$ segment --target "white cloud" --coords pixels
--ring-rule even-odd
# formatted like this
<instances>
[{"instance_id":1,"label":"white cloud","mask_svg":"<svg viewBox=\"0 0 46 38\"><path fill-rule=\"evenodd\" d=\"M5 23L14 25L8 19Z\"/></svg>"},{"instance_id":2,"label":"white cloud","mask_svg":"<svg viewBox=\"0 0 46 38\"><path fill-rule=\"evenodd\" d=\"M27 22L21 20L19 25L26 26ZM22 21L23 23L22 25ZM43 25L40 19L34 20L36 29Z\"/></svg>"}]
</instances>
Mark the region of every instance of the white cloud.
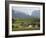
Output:
<instances>
[{"instance_id":1,"label":"white cloud","mask_svg":"<svg viewBox=\"0 0 46 38\"><path fill-rule=\"evenodd\" d=\"M40 8L38 7L13 7L13 10L21 11L21 12L31 16L32 12L32 11L36 10L40 10Z\"/></svg>"}]
</instances>

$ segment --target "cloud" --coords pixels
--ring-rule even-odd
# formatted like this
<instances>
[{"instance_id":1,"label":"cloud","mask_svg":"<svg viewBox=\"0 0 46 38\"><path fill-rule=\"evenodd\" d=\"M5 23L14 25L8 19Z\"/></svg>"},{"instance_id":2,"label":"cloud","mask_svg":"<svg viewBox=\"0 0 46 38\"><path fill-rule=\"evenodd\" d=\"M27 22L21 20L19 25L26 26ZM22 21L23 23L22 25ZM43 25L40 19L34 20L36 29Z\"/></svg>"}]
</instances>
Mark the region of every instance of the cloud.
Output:
<instances>
[{"instance_id":1,"label":"cloud","mask_svg":"<svg viewBox=\"0 0 46 38\"><path fill-rule=\"evenodd\" d=\"M40 8L38 7L34 8L36 7L14 7L13 5L12 9L13 7L13 10L17 11L15 10L20 11L21 11L21 12L31 16L32 12L32 11L36 10L40 10Z\"/></svg>"}]
</instances>

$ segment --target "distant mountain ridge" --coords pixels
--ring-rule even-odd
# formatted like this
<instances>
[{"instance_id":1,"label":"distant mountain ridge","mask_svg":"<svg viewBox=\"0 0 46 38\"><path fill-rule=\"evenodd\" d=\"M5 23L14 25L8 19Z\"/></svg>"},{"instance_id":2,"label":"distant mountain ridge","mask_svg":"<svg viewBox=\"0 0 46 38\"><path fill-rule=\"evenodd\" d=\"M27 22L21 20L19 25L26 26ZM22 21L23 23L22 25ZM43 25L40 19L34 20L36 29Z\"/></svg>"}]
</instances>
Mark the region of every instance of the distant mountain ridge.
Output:
<instances>
[{"instance_id":1,"label":"distant mountain ridge","mask_svg":"<svg viewBox=\"0 0 46 38\"><path fill-rule=\"evenodd\" d=\"M15 11L15 13L13 9L12 16L19 18L30 18L30 16L25 14L26 13L22 13L19 11Z\"/></svg>"},{"instance_id":2,"label":"distant mountain ridge","mask_svg":"<svg viewBox=\"0 0 46 38\"><path fill-rule=\"evenodd\" d=\"M35 10L33 11L31 17L30 15L26 15L26 14L20 11L18 11L14 10L16 11L12 10L12 15L13 17L22 18L26 18L37 17L39 18L40 16L40 11L39 10Z\"/></svg>"}]
</instances>

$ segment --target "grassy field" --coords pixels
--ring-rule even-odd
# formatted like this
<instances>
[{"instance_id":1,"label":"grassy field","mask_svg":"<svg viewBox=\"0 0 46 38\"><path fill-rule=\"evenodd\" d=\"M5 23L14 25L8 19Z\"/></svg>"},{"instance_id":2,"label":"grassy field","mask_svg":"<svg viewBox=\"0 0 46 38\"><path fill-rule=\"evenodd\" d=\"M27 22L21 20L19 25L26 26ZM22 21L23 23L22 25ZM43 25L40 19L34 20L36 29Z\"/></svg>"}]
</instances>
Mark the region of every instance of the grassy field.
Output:
<instances>
[{"instance_id":1,"label":"grassy field","mask_svg":"<svg viewBox=\"0 0 46 38\"><path fill-rule=\"evenodd\" d=\"M19 18L15 18L17 19L12 19L12 31L19 31L30 30L40 30L40 19L36 18L24 18L26 19Z\"/></svg>"}]
</instances>

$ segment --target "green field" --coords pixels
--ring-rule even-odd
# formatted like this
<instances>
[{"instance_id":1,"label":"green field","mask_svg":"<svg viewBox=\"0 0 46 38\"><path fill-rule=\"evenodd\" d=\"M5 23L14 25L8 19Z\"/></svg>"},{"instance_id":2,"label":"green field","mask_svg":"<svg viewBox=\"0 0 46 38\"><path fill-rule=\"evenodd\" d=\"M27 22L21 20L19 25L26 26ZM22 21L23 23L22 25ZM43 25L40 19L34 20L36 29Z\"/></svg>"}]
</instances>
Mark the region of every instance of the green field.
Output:
<instances>
[{"instance_id":1,"label":"green field","mask_svg":"<svg viewBox=\"0 0 46 38\"><path fill-rule=\"evenodd\" d=\"M30 30L40 30L40 19L38 18L23 18L25 19L19 18L15 18L17 19L12 19L12 31L19 31Z\"/></svg>"}]
</instances>

